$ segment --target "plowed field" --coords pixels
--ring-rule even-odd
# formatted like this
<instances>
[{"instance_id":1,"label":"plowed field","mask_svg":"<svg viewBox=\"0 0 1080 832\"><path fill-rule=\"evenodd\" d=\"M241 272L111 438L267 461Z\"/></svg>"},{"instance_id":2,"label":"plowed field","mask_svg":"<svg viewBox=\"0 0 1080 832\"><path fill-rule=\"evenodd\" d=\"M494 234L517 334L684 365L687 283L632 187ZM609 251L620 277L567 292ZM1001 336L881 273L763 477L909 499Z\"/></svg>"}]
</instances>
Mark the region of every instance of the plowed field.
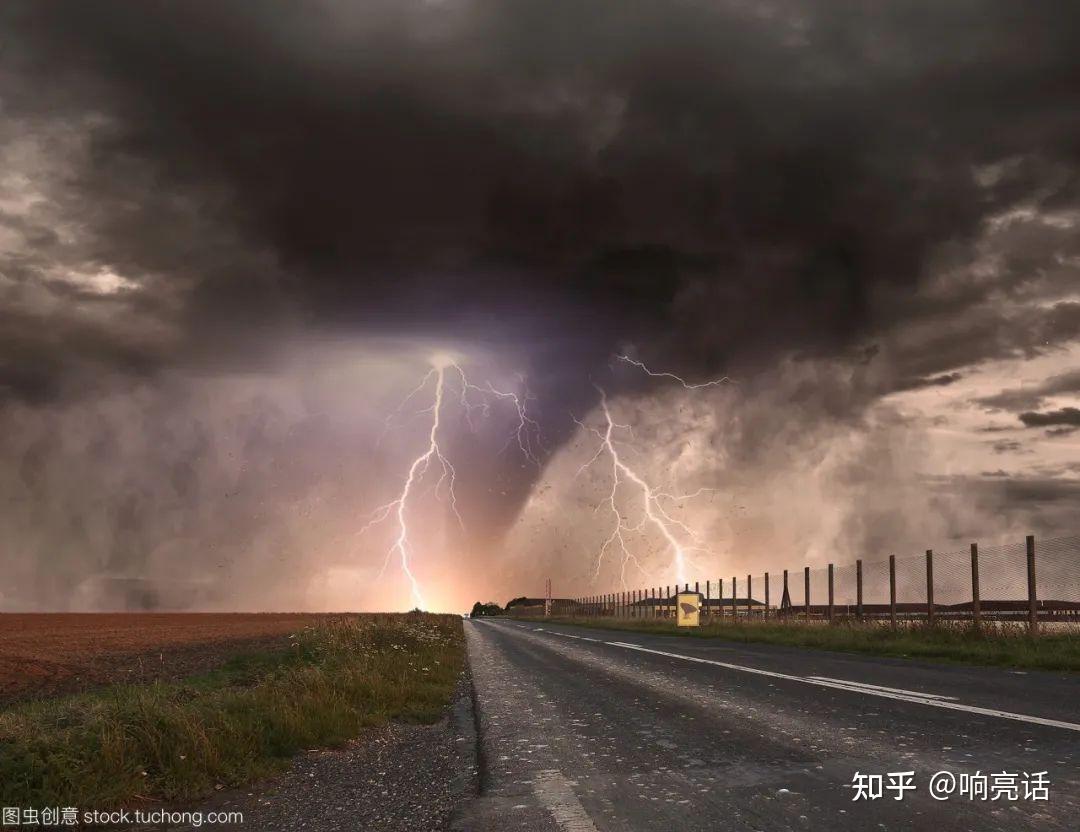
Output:
<instances>
[{"instance_id":1,"label":"plowed field","mask_svg":"<svg viewBox=\"0 0 1080 832\"><path fill-rule=\"evenodd\" d=\"M0 707L22 699L59 694L122 681L143 682L158 679L174 679L213 668L239 652L287 646L288 635L324 616L313 614L118 613L94 614L0 614Z\"/></svg>"}]
</instances>

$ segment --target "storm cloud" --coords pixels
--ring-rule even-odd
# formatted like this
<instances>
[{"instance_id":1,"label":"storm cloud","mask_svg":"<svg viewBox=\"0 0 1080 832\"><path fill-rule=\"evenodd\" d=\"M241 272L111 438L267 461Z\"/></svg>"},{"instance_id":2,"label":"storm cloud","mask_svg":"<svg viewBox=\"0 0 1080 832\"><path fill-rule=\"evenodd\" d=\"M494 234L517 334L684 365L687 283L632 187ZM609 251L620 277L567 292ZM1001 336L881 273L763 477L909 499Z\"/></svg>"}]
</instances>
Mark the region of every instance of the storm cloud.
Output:
<instances>
[{"instance_id":1,"label":"storm cloud","mask_svg":"<svg viewBox=\"0 0 1080 832\"><path fill-rule=\"evenodd\" d=\"M1058 425L1075 426L1080 426L1080 408L1067 407L1059 410L1043 412L1025 412L1020 414L1020 419L1024 425L1029 427Z\"/></svg>"},{"instance_id":2,"label":"storm cloud","mask_svg":"<svg viewBox=\"0 0 1080 832\"><path fill-rule=\"evenodd\" d=\"M273 510L258 524L208 516L193 495L210 484L225 493L239 473L184 464L194 447L220 448L266 405L288 423L253 455L303 472L288 499L251 478L244 489L266 505L296 505L328 488L342 499L327 523L343 535L345 503L379 504L362 477L345 485L313 417L342 410L300 376L316 364L351 379L350 339L385 360L396 344L449 345L505 378L527 376L548 450L539 467L503 454L479 466L495 483L474 545L485 551L522 517L551 460L582 437L574 421L597 405L596 383L645 409L670 395L660 383L610 362L618 352L699 382L723 374L736 379L736 431L725 441L724 466L781 465L772 438L800 425L827 445L863 432L978 431L964 420L996 407L1027 425L1062 425L1077 391L1073 349L1080 338L1080 110L1080 13L1061 5L987 1L894 3L463 0L130 3L96 0L82 3L5 2L0 19L0 430L4 435L5 493L19 544L10 556L33 585L47 551L62 551L71 578L39 591L53 603L89 574L137 575L164 540L233 541L239 552L273 527ZM129 471L109 487L109 521L95 538L82 526L38 534L55 517L87 514L86 488L68 489L54 473L71 465L87 483L106 462ZM418 381L412 346L398 383L355 381L387 408ZM1064 436L1011 437L994 446L1042 460L1039 442L1069 442ZM108 436L145 435L146 455L120 452ZM1015 390L1006 363L1038 368L1042 376ZM987 449L969 452L972 477L1002 460ZM863 528L866 546L881 538L873 523L848 517L837 529ZM939 445L908 438L932 474ZM102 436L65 441L72 424L99 424ZM368 412L357 430L373 444L378 420ZM148 413L177 414L185 425L155 438L168 420ZM179 526L151 522L168 502ZM905 484L918 474L905 462L894 469ZM865 441L866 455L886 454L880 441ZM291 461L304 452L324 468ZM294 582L293 566L273 574Z\"/></svg>"}]
</instances>

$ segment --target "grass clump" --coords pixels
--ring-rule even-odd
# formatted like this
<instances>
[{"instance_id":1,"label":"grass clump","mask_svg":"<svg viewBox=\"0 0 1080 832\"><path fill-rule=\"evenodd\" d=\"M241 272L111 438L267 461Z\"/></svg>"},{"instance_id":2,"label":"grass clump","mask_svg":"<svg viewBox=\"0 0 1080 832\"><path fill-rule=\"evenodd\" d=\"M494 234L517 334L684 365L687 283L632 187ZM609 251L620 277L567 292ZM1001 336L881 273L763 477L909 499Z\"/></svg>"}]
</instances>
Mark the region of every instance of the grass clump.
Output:
<instances>
[{"instance_id":1,"label":"grass clump","mask_svg":"<svg viewBox=\"0 0 1080 832\"><path fill-rule=\"evenodd\" d=\"M357 736L364 728L392 719L430 723L440 717L451 697L464 662L464 644L460 617L411 614L343 617L308 626L292 636L290 649L241 656L215 671L180 682L114 686L101 691L22 704L0 712L0 805L73 805L106 808L146 800L189 800L223 787L237 786L281 769L288 757L305 748L338 745Z\"/></svg>"},{"instance_id":2,"label":"grass clump","mask_svg":"<svg viewBox=\"0 0 1080 832\"><path fill-rule=\"evenodd\" d=\"M1058 671L1080 671L1080 633L1075 629L1048 631L1037 637L1030 636L1026 624L989 622L977 629L970 622L942 621L930 626L924 622L908 623L894 630L887 623L846 621L836 624L791 622L735 622L713 619L697 628L679 628L668 619L555 618L557 622L606 629L724 640L733 642L764 643L858 653L949 661L969 664Z\"/></svg>"}]
</instances>

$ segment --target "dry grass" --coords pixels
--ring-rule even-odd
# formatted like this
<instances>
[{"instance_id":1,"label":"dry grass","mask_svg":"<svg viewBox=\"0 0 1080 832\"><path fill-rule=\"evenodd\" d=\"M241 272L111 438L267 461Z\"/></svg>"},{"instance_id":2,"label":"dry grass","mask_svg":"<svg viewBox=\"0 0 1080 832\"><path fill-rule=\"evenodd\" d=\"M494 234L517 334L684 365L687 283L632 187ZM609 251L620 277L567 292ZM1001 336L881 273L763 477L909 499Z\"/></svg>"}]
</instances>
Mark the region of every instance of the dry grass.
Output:
<instances>
[{"instance_id":1,"label":"dry grass","mask_svg":"<svg viewBox=\"0 0 1080 832\"><path fill-rule=\"evenodd\" d=\"M976 630L970 622L940 622L930 627L924 622L912 623L893 631L887 622L847 622L830 626L822 623L741 621L737 623L714 619L698 628L678 628L668 619L558 618L559 622L600 628L742 642L766 643L850 652L950 661L971 664L1060 671L1080 671L1080 632L1076 628L1047 632L1034 639L1029 634L1025 623L996 623Z\"/></svg>"},{"instance_id":2,"label":"dry grass","mask_svg":"<svg viewBox=\"0 0 1080 832\"><path fill-rule=\"evenodd\" d=\"M358 735L363 728L389 719L433 721L443 713L464 663L464 643L459 617L411 614L343 617L300 628L288 650L247 655L214 672L179 682L156 682L146 685L121 685L93 693L23 704L0 712L0 805L73 805L100 809L140 801L193 799L222 786L236 786L279 769L290 755L309 747L339 744Z\"/></svg>"}]
</instances>

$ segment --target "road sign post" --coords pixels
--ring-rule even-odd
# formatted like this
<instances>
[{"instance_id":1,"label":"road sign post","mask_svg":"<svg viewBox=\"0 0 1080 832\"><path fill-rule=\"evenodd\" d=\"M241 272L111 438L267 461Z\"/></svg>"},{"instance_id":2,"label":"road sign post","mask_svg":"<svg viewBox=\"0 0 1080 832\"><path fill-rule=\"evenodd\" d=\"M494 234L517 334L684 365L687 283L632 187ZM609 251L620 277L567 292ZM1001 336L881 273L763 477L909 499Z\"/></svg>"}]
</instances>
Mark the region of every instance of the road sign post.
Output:
<instances>
[{"instance_id":1,"label":"road sign post","mask_svg":"<svg viewBox=\"0 0 1080 832\"><path fill-rule=\"evenodd\" d=\"M676 622L678 627L700 627L700 614L703 595L699 592L679 592L676 599Z\"/></svg>"}]
</instances>

